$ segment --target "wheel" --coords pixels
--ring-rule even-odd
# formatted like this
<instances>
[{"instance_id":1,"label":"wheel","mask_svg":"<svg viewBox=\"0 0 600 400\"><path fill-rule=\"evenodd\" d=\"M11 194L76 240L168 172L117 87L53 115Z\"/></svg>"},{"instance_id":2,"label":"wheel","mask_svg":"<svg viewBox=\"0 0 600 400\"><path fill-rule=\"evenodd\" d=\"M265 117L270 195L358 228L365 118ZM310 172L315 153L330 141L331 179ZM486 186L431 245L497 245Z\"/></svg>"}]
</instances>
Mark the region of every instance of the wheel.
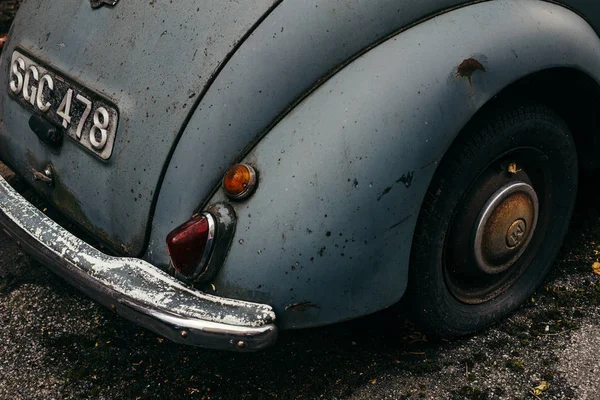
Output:
<instances>
[{"instance_id":1,"label":"wheel","mask_svg":"<svg viewBox=\"0 0 600 400\"><path fill-rule=\"evenodd\" d=\"M433 336L450 337L468 334L492 324L516 309L542 282L551 267L566 233L576 198L578 171L575 146L567 125L552 110L540 105L524 105L496 109L475 118L443 157L426 195L419 216L411 253L408 296L416 319Z\"/></svg>"}]
</instances>

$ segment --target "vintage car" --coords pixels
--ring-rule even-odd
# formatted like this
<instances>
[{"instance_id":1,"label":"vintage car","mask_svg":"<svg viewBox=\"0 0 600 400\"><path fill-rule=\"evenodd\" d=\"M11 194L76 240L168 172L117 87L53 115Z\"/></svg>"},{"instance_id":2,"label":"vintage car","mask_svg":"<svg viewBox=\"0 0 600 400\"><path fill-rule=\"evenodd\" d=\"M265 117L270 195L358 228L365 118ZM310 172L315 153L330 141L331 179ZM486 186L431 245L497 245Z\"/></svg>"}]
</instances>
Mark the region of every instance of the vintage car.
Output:
<instances>
[{"instance_id":1,"label":"vintage car","mask_svg":"<svg viewBox=\"0 0 600 400\"><path fill-rule=\"evenodd\" d=\"M0 57L0 159L56 211L52 219L46 206L35 206L5 180L0 178L0 222L6 232L65 279L118 314L178 343L242 351L259 350L275 342L278 329L314 327L355 318L392 306L404 296L416 319L431 336L450 337L472 333L506 316L535 291L551 267L566 232L575 202L579 171L597 167L600 89L600 3L586 0L489 0L377 0L235 1L25 0L12 26Z\"/></svg>"}]
</instances>

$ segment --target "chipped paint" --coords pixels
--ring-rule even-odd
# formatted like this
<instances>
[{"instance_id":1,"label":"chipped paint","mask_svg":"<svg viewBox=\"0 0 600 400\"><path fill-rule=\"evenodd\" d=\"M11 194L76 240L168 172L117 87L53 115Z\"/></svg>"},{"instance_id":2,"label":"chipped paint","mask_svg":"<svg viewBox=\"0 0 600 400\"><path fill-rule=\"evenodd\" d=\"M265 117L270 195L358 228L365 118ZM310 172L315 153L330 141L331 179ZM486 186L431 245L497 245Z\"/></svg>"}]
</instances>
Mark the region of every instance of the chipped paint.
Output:
<instances>
[{"instance_id":1,"label":"chipped paint","mask_svg":"<svg viewBox=\"0 0 600 400\"><path fill-rule=\"evenodd\" d=\"M214 211L221 224L223 224L226 229L230 228L234 224L235 220L235 216L231 213L230 209L223 204L219 203L214 205Z\"/></svg>"},{"instance_id":2,"label":"chipped paint","mask_svg":"<svg viewBox=\"0 0 600 400\"><path fill-rule=\"evenodd\" d=\"M402 175L401 177L396 180L396 183L403 183L407 189L411 187L414 176L414 171L411 171L407 173Z\"/></svg>"},{"instance_id":3,"label":"chipped paint","mask_svg":"<svg viewBox=\"0 0 600 400\"><path fill-rule=\"evenodd\" d=\"M390 186L386 188L385 188L383 192L377 197L377 201L380 201L381 199L382 198L392 190L392 187Z\"/></svg>"}]
</instances>

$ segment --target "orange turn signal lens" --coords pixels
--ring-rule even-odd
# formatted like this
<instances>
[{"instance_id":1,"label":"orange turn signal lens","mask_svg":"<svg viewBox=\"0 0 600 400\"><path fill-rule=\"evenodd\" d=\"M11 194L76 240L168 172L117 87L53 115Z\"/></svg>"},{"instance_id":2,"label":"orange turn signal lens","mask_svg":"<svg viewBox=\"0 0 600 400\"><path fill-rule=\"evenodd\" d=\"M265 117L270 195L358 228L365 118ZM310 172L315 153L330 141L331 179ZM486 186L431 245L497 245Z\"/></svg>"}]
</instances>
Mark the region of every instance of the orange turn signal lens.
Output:
<instances>
[{"instance_id":1,"label":"orange turn signal lens","mask_svg":"<svg viewBox=\"0 0 600 400\"><path fill-rule=\"evenodd\" d=\"M225 192L230 198L238 200L244 199L251 195L255 188L257 182L255 169L247 164L237 164L230 168L225 175L223 181L223 187Z\"/></svg>"}]
</instances>

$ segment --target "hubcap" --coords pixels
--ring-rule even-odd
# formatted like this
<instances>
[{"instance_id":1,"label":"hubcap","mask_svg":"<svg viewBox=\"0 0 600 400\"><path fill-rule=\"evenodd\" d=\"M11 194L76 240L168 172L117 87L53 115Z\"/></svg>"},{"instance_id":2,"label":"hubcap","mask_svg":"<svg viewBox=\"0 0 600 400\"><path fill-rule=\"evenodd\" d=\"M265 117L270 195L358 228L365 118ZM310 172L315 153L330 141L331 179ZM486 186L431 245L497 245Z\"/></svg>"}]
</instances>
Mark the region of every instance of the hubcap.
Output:
<instances>
[{"instance_id":1,"label":"hubcap","mask_svg":"<svg viewBox=\"0 0 600 400\"><path fill-rule=\"evenodd\" d=\"M527 269L537 253L551 216L544 213L549 197L552 181L548 175L547 159L541 151L531 148L517 148L504 154L481 171L465 191L460 200L454 207L454 214L446 233L442 263L447 287L456 299L466 304L481 304L499 296L511 287Z\"/></svg>"},{"instance_id":2,"label":"hubcap","mask_svg":"<svg viewBox=\"0 0 600 400\"><path fill-rule=\"evenodd\" d=\"M486 274L494 275L508 270L519 258L526 249L536 227L539 208L538 198L534 189L528 184L524 182L513 182L502 187L491 196L481 211L475 225L474 241L473 246L475 263L478 269Z\"/></svg>"}]
</instances>

